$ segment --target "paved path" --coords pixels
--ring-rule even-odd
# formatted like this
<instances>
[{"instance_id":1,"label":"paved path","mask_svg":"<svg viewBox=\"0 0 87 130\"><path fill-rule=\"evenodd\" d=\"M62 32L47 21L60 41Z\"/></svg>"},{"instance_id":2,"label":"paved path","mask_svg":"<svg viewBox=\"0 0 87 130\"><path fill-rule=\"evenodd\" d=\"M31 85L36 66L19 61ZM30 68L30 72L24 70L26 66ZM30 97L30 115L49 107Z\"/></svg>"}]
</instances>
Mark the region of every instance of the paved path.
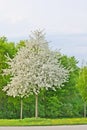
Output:
<instances>
[{"instance_id":1,"label":"paved path","mask_svg":"<svg viewBox=\"0 0 87 130\"><path fill-rule=\"evenodd\" d=\"M30 127L32 126L28 127L0 127L0 130L87 130L87 125L75 125L71 126L41 126L35 127L37 126L34 127Z\"/></svg>"}]
</instances>

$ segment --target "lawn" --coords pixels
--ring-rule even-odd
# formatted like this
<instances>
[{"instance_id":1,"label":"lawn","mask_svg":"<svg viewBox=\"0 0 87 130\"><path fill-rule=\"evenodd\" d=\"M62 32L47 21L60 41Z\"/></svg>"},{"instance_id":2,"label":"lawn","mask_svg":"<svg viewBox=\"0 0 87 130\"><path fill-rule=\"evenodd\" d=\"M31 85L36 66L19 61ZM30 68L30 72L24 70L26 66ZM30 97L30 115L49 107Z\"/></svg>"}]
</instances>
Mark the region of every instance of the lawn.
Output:
<instances>
[{"instance_id":1,"label":"lawn","mask_svg":"<svg viewBox=\"0 0 87 130\"><path fill-rule=\"evenodd\" d=\"M82 124L80 125L85 124L87 124L87 118L70 118L56 119L51 119L39 118L35 119L37 118L26 118L21 120L19 119L8 119L10 120L6 119L0 119L0 126L43 126L58 125L77 125L78 123L78 125Z\"/></svg>"}]
</instances>

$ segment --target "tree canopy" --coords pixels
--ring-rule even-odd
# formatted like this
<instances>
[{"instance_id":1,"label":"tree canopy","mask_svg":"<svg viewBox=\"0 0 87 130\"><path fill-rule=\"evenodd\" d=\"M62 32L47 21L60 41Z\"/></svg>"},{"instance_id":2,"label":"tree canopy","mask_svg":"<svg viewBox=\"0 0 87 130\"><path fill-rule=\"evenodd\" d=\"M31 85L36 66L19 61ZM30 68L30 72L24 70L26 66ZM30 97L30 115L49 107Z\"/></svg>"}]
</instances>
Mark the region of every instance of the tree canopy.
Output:
<instances>
[{"instance_id":1,"label":"tree canopy","mask_svg":"<svg viewBox=\"0 0 87 130\"><path fill-rule=\"evenodd\" d=\"M8 92L6 93L11 96L19 96L23 97L28 95L33 92L33 93L38 94L41 89L44 88L48 89L49 88L55 89L55 85L57 87L61 87L62 84L67 81L69 74L69 70L64 68L61 64L56 58L56 52L52 51L49 49L47 41L45 39L44 34L40 31L35 31L31 37L30 35L30 40L26 42L24 47L23 47L18 51L16 56L12 59L9 56L8 59L8 63L10 67L3 72L6 74L10 74L12 75L10 83L7 84L7 86L5 86L3 90Z\"/></svg>"}]
</instances>

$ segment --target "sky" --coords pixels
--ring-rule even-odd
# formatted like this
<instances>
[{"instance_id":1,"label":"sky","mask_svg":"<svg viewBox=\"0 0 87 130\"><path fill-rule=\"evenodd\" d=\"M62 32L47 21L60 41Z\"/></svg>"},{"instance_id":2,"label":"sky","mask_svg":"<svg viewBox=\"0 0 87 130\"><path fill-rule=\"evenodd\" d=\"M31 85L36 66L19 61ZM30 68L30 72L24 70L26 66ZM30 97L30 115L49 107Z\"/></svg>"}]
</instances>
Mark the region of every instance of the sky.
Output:
<instances>
[{"instance_id":1,"label":"sky","mask_svg":"<svg viewBox=\"0 0 87 130\"><path fill-rule=\"evenodd\" d=\"M47 40L51 42L49 44L51 48L57 49L59 50L60 48L61 53L65 54L69 56L75 56L76 58L79 62L80 65L84 59L84 63L85 62L87 61L87 54L86 56L87 50L87 0L0 0L0 36L6 36L11 42L11 40L15 41L20 40L23 38L27 39L29 36L30 32L35 30L38 29L45 30Z\"/></svg>"}]
</instances>

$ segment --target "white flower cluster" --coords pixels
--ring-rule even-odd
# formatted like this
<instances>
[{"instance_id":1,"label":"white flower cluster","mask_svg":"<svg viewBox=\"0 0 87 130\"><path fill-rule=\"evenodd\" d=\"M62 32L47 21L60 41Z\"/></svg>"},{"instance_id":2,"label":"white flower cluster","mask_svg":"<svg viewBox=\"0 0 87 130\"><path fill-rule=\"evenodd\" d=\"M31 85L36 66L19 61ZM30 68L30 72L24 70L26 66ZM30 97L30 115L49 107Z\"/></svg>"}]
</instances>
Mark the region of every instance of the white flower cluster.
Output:
<instances>
[{"instance_id":1,"label":"white flower cluster","mask_svg":"<svg viewBox=\"0 0 87 130\"><path fill-rule=\"evenodd\" d=\"M60 63L56 58L56 53L50 50L42 32L36 31L35 31L32 38L32 35L30 39L30 40L25 43L25 47L22 47L18 52L16 56L8 62L10 68L5 70L5 74L10 74L12 75L11 82L6 85L8 86L6 86L2 89L8 93L6 94L14 97L16 96L20 96L22 97L27 96L32 93L38 94L39 93L41 89L46 88L46 89L51 88L55 91L55 87L61 87L62 84L67 81L69 75L69 71L63 67Z\"/></svg>"}]
</instances>

